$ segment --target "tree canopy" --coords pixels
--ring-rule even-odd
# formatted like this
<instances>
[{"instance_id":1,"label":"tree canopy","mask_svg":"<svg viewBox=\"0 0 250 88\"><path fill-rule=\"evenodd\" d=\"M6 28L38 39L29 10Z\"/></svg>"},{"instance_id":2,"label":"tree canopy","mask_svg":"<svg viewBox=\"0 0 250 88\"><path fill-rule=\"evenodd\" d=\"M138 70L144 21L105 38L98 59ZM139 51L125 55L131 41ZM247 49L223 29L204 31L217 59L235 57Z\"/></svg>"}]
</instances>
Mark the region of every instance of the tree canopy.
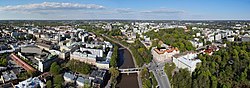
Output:
<instances>
[{"instance_id":1,"label":"tree canopy","mask_svg":"<svg viewBox=\"0 0 250 88\"><path fill-rule=\"evenodd\" d=\"M0 66L7 66L7 59L5 57L1 57L3 58L0 58Z\"/></svg>"},{"instance_id":2,"label":"tree canopy","mask_svg":"<svg viewBox=\"0 0 250 88\"><path fill-rule=\"evenodd\" d=\"M71 70L75 72L78 72L82 74L89 74L91 70L91 65L89 65L89 64L74 60L70 60L67 64L66 66Z\"/></svg>"},{"instance_id":3,"label":"tree canopy","mask_svg":"<svg viewBox=\"0 0 250 88\"><path fill-rule=\"evenodd\" d=\"M111 67L117 67L118 55L118 47L116 46L114 46L113 53L111 57L110 63Z\"/></svg>"},{"instance_id":4,"label":"tree canopy","mask_svg":"<svg viewBox=\"0 0 250 88\"><path fill-rule=\"evenodd\" d=\"M111 73L111 79L110 77L111 83L112 88L115 88L116 83L117 85L117 80L116 80L119 75L120 71L119 73L119 70L113 67L112 66L109 70L110 75Z\"/></svg>"},{"instance_id":5,"label":"tree canopy","mask_svg":"<svg viewBox=\"0 0 250 88\"><path fill-rule=\"evenodd\" d=\"M176 87L185 88L184 84L189 88L218 88L216 87L225 88L232 88L230 87L237 88L246 88L250 87L250 56L249 58L250 52L250 42L236 43L231 42L233 43L227 43L228 47L224 48L222 48L211 56L210 56L206 54L199 54L197 57L201 59L202 63L197 65L197 67L190 77L185 71L181 70L174 75L172 81L174 88ZM183 81L181 80L186 80L191 83L191 87L190 84ZM190 82L190 78L192 81Z\"/></svg>"},{"instance_id":6,"label":"tree canopy","mask_svg":"<svg viewBox=\"0 0 250 88\"><path fill-rule=\"evenodd\" d=\"M157 32L156 32L153 30L146 33L144 35L148 36L152 39L157 39L161 40L166 44L176 47L178 47L180 51L188 51L196 49L192 46L192 44L187 40L191 40L194 33L193 31L185 32L184 29L178 28L174 28L170 29L161 29Z\"/></svg>"},{"instance_id":7,"label":"tree canopy","mask_svg":"<svg viewBox=\"0 0 250 88\"><path fill-rule=\"evenodd\" d=\"M50 72L55 75L56 75L60 73L60 69L61 69L59 65L58 66L57 62L53 62L50 67Z\"/></svg>"}]
</instances>

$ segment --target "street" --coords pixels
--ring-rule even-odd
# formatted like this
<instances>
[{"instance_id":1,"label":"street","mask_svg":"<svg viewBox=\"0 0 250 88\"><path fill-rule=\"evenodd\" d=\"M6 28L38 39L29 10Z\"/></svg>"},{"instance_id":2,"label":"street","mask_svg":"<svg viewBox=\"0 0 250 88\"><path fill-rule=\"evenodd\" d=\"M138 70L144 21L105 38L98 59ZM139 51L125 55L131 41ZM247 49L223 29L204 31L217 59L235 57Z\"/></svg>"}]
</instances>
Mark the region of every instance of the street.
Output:
<instances>
[{"instance_id":1,"label":"street","mask_svg":"<svg viewBox=\"0 0 250 88\"><path fill-rule=\"evenodd\" d=\"M164 68L165 64L164 63L158 64L160 65L155 64L153 60L150 64L149 69L151 71L152 71L157 81L160 88L171 88L170 83L168 79L168 77L164 71Z\"/></svg>"}]
</instances>

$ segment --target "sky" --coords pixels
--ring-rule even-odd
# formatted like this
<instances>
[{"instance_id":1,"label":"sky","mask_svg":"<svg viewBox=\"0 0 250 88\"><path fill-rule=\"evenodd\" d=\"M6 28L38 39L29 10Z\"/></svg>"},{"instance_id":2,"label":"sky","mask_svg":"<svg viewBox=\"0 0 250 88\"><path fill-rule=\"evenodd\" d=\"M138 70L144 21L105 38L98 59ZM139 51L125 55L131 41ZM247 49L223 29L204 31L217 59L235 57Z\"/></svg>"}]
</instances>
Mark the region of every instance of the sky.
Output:
<instances>
[{"instance_id":1,"label":"sky","mask_svg":"<svg viewBox=\"0 0 250 88\"><path fill-rule=\"evenodd\" d=\"M0 20L111 20L170 20L250 20L250 0L0 0Z\"/></svg>"}]
</instances>

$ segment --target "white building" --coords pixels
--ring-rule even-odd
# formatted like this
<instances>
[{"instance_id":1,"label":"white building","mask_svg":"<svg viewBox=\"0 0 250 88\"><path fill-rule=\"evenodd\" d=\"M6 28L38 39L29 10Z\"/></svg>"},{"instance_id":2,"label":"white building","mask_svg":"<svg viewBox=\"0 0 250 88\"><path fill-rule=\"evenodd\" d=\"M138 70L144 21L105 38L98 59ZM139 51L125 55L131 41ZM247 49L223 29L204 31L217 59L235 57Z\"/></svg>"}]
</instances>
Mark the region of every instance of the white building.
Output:
<instances>
[{"instance_id":1,"label":"white building","mask_svg":"<svg viewBox=\"0 0 250 88\"><path fill-rule=\"evenodd\" d=\"M18 83L20 84L15 85L15 88L45 88L46 83L45 85L38 77L33 77L35 78L30 78L25 80L21 82Z\"/></svg>"},{"instance_id":2,"label":"white building","mask_svg":"<svg viewBox=\"0 0 250 88\"><path fill-rule=\"evenodd\" d=\"M82 52L76 51L71 54L70 55L70 59L73 60L71 59L77 60L82 62L87 63L94 65L96 64L96 57L97 59L96 55L89 54Z\"/></svg>"},{"instance_id":3,"label":"white building","mask_svg":"<svg viewBox=\"0 0 250 88\"><path fill-rule=\"evenodd\" d=\"M173 56L173 62L176 66L178 68L182 68L183 69L187 68L191 73L195 70L196 66L196 64L201 62L201 60L195 58L197 58L197 53L191 52L184 52L186 53L178 54Z\"/></svg>"},{"instance_id":4,"label":"white building","mask_svg":"<svg viewBox=\"0 0 250 88\"><path fill-rule=\"evenodd\" d=\"M80 47L80 51L85 52L83 51L88 51L89 52L93 55L97 56L98 57L103 57L103 50L99 49L93 49Z\"/></svg>"},{"instance_id":5,"label":"white building","mask_svg":"<svg viewBox=\"0 0 250 88\"><path fill-rule=\"evenodd\" d=\"M203 44L204 43L200 42L194 40L192 40L190 41L193 46L197 48L203 46Z\"/></svg>"},{"instance_id":6,"label":"white building","mask_svg":"<svg viewBox=\"0 0 250 88\"><path fill-rule=\"evenodd\" d=\"M222 37L220 33L218 34L216 34L215 37L215 41L218 41L222 39Z\"/></svg>"},{"instance_id":7,"label":"white building","mask_svg":"<svg viewBox=\"0 0 250 88\"><path fill-rule=\"evenodd\" d=\"M213 42L214 40L214 35L210 34L212 35L208 35L208 41Z\"/></svg>"},{"instance_id":8,"label":"white building","mask_svg":"<svg viewBox=\"0 0 250 88\"><path fill-rule=\"evenodd\" d=\"M75 83L74 82L74 81L76 78L76 76L70 73L65 72L63 76L64 80L67 82Z\"/></svg>"},{"instance_id":9,"label":"white building","mask_svg":"<svg viewBox=\"0 0 250 88\"><path fill-rule=\"evenodd\" d=\"M233 42L234 41L234 37L233 36L229 36L228 38L227 36L227 41Z\"/></svg>"},{"instance_id":10,"label":"white building","mask_svg":"<svg viewBox=\"0 0 250 88\"><path fill-rule=\"evenodd\" d=\"M196 37L197 37L201 36L201 33L196 33Z\"/></svg>"}]
</instances>

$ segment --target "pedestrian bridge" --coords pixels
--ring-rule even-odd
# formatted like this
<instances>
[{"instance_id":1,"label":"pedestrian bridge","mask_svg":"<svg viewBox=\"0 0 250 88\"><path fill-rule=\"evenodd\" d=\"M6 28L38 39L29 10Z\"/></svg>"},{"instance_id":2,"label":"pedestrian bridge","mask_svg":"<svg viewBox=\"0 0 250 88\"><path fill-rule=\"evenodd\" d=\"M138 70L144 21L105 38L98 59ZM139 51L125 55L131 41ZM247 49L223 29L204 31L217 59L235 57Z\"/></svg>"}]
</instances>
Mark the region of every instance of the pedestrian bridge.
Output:
<instances>
[{"instance_id":1,"label":"pedestrian bridge","mask_svg":"<svg viewBox=\"0 0 250 88\"><path fill-rule=\"evenodd\" d=\"M143 68L129 68L125 69L119 69L120 73L128 73L126 74L132 73L136 73L141 72L139 71Z\"/></svg>"}]
</instances>

